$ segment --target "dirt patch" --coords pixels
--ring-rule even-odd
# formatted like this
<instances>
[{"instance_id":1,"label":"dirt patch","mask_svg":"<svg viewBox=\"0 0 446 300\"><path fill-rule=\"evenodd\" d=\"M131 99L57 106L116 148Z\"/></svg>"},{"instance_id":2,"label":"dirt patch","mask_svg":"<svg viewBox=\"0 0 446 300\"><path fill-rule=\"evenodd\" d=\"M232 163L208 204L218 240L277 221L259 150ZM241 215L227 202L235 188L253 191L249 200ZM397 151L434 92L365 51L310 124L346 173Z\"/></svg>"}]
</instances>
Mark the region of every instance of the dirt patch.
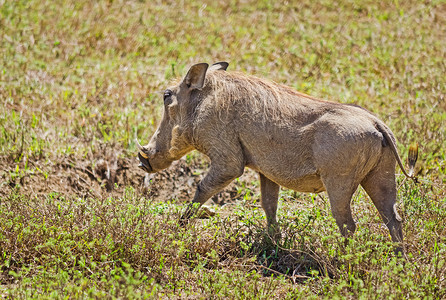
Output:
<instances>
[{"instance_id":1,"label":"dirt patch","mask_svg":"<svg viewBox=\"0 0 446 300\"><path fill-rule=\"evenodd\" d=\"M156 201L164 201L168 200L184 202L192 200L198 183L205 176L208 166L201 158L187 162L184 158L174 162L166 170L153 174L147 174L137 167L138 163L136 158L127 157L121 150L115 148L106 150L104 146L97 154L90 154L83 158L75 157L59 157L51 159L31 159L24 157L17 161L9 157L0 157L0 161L4 167L0 175L0 196L6 196L15 190L30 197L44 197L50 193L56 193L63 196L70 196L75 195L82 198L88 197L99 198L122 195L127 187L131 186L139 193ZM215 203L222 205L244 197L247 192L259 193L256 174L248 169L241 178L233 182L223 191L212 198Z\"/></svg>"}]
</instances>

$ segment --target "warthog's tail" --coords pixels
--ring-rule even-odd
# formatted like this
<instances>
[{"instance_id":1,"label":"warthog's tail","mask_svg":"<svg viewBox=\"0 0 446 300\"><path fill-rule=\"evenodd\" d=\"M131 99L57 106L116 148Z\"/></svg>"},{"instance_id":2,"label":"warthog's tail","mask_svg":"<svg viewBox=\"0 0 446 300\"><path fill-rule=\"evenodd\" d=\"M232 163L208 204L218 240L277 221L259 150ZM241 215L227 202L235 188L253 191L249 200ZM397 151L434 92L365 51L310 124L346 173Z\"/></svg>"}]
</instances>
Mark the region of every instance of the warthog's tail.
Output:
<instances>
[{"instance_id":1,"label":"warthog's tail","mask_svg":"<svg viewBox=\"0 0 446 300\"><path fill-rule=\"evenodd\" d=\"M418 157L418 143L415 143L410 146L408 156L409 172L408 172L411 177L413 178L414 176L414 171L415 165L417 161Z\"/></svg>"},{"instance_id":2,"label":"warthog's tail","mask_svg":"<svg viewBox=\"0 0 446 300\"><path fill-rule=\"evenodd\" d=\"M395 139L388 128L384 124L377 123L376 126L378 130L382 133L387 143L390 147L397 161L397 162L405 176L412 179L416 181L415 175L414 173L415 169L415 165L418 158L418 143L415 143L410 146L408 156L409 172L406 172L396 147L396 143Z\"/></svg>"}]
</instances>

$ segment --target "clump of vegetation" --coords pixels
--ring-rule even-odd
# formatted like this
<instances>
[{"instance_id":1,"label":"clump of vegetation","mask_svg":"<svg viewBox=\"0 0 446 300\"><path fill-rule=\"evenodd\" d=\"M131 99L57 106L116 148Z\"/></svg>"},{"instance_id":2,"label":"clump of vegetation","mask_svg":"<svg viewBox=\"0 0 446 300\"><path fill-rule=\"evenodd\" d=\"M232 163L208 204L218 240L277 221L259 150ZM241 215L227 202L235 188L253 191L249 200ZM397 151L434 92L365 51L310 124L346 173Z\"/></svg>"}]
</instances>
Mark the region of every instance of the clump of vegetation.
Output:
<instances>
[{"instance_id":1,"label":"clump of vegetation","mask_svg":"<svg viewBox=\"0 0 446 300\"><path fill-rule=\"evenodd\" d=\"M301 1L294 3L259 1L232 2L222 1L155 3L151 1L0 1L0 102L0 191L0 297L69 298L91 297L154 298L270 298L272 294L279 298L446 298L446 171L445 158L446 88L444 56L445 5L440 1L373 2L353 1ZM359 229L345 245L331 215L325 194L309 196L282 189L279 211L282 239L272 243L265 231L266 220L259 204L259 182L251 170L214 199L217 215L180 226L177 220L209 162L199 154L192 153L169 169L154 176L145 176L136 166L134 136L150 137L161 117L162 91L172 79L183 74L191 64L204 61L211 63L222 60L230 61L229 69L246 72L292 86L301 91L324 99L362 105L383 119L398 137L400 154L406 156L409 143L416 141L420 144L419 184L399 179L399 209L403 218L407 260L395 257L387 231L367 195L360 189L355 195L351 206Z\"/></svg>"}]
</instances>

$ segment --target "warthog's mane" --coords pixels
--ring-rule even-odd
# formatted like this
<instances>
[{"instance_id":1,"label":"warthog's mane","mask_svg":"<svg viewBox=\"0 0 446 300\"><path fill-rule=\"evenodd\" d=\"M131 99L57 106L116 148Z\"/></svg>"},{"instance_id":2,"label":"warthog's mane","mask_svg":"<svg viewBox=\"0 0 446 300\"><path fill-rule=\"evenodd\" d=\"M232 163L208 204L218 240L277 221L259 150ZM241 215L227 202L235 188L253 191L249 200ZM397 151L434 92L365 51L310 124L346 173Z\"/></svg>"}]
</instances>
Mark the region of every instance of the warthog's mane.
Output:
<instances>
[{"instance_id":1,"label":"warthog's mane","mask_svg":"<svg viewBox=\"0 0 446 300\"><path fill-rule=\"evenodd\" d=\"M280 118L295 114L298 104L306 106L316 102L320 104L325 104L329 106L336 105L336 103L325 101L297 91L287 86L253 76L243 74L236 72L212 71L207 74L204 88L210 90L210 95L213 99L213 101L219 110L223 110L235 107L236 108L245 109L249 112L254 113L260 113L266 117L271 118Z\"/></svg>"}]
</instances>

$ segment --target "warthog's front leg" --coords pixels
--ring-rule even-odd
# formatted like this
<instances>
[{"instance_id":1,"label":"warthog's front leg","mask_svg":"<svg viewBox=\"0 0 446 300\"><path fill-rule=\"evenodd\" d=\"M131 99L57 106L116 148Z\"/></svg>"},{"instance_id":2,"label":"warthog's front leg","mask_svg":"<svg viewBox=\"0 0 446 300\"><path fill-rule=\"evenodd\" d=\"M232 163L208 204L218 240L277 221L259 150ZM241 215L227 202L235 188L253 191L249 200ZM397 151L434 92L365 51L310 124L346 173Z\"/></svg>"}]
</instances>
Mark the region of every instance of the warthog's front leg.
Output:
<instances>
[{"instance_id":1,"label":"warthog's front leg","mask_svg":"<svg viewBox=\"0 0 446 300\"><path fill-rule=\"evenodd\" d=\"M260 178L261 190L261 204L266 214L268 230L268 234L274 239L280 239L280 232L279 227L277 223L276 216L278 200L278 193L279 195L280 186L263 175L263 174L259 173Z\"/></svg>"},{"instance_id":2,"label":"warthog's front leg","mask_svg":"<svg viewBox=\"0 0 446 300\"><path fill-rule=\"evenodd\" d=\"M242 175L244 170L244 166L236 165L231 165L225 164L225 165L212 163L209 172L203 179L199 184L193 200L191 204L187 208L181 217L181 223L186 223L186 220L192 217L196 213L203 203L204 203L211 197L222 190L224 188L233 180L238 177Z\"/></svg>"}]
</instances>

